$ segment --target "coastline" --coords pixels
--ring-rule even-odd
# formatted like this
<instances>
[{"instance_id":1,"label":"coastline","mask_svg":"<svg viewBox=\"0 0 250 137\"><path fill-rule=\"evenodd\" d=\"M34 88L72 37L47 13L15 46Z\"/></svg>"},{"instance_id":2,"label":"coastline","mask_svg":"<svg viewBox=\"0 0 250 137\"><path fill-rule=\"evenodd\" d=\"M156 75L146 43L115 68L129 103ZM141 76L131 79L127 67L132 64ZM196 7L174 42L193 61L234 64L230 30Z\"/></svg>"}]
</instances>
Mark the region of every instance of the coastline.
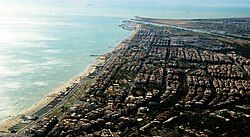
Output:
<instances>
[{"instance_id":1,"label":"coastline","mask_svg":"<svg viewBox=\"0 0 250 137\"><path fill-rule=\"evenodd\" d=\"M113 49L102 55L98 56L94 59L94 62L88 65L87 68L66 82L45 95L42 99L37 102L29 107L23 110L18 114L15 116L7 118L1 121L0 122L0 135L9 133L9 128L10 128L15 125L22 121L23 120L19 117L23 115L27 116L31 116L33 115L40 110L46 107L50 102L54 100L61 94L66 92L66 89L74 84L78 84L81 82L80 79L89 76L89 73L90 74L96 70L96 66L100 64L104 64L106 60L106 59L103 58L103 55L105 58L105 55L111 53L124 47L124 41L128 41L135 35L136 31L132 31L129 37L126 37L119 42ZM46 114L47 113L43 114L46 115Z\"/></svg>"},{"instance_id":2,"label":"coastline","mask_svg":"<svg viewBox=\"0 0 250 137\"><path fill-rule=\"evenodd\" d=\"M23 110L18 114L15 116L7 118L1 121L0 122L0 136L2 132L3 133L8 133L8 129L12 126L17 124L22 120L20 117L21 115L30 116L31 116L38 111L45 107L52 101L57 97L64 92L66 92L66 89L74 84L78 84L80 83L80 79L86 77L90 74L95 71L97 65L101 63L103 63L103 59L100 59L98 56L93 63L88 65L86 69L66 82L45 95L42 99L37 102L29 107Z\"/></svg>"},{"instance_id":3,"label":"coastline","mask_svg":"<svg viewBox=\"0 0 250 137\"><path fill-rule=\"evenodd\" d=\"M249 126L244 126L237 128L240 125L247 125L249 116L247 113L248 96L250 77L248 73L249 63L249 59L233 48L235 44L226 43L213 36L200 33L196 33L177 28L160 26L152 24L142 24L141 28L131 40L124 40L117 49L107 54L106 62L101 67L96 69L95 74L91 75L91 79L87 79L84 87L80 88L76 87L66 99L67 103L59 103L65 107L55 107L51 111L55 113L46 115L42 118L19 130L12 130L18 136L177 136L181 135L186 136L223 136L228 134L244 136L248 135ZM78 88L80 92L74 92Z\"/></svg>"}]
</instances>

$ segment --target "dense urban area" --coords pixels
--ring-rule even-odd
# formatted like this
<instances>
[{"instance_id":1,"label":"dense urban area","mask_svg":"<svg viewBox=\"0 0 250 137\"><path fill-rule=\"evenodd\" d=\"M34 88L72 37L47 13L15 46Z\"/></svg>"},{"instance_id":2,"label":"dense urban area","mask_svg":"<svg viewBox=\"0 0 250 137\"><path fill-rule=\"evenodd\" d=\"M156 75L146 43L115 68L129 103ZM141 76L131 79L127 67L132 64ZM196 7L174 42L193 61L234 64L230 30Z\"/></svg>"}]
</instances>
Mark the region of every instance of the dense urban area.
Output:
<instances>
[{"instance_id":1,"label":"dense urban area","mask_svg":"<svg viewBox=\"0 0 250 137\"><path fill-rule=\"evenodd\" d=\"M92 81L79 88L77 95L71 103L67 102L51 113L40 118L20 132L16 136L43 137L47 136L70 137L81 136L92 137L96 136L109 137L113 137L126 136L130 137L145 136L195 136L199 137L214 136L250 136L250 113L249 109L250 81L250 60L236 50L235 45L221 41L214 36L168 27L140 24L132 36L128 39L123 41L120 47L105 55L105 63L97 66L95 71L87 77Z\"/></svg>"}]
</instances>

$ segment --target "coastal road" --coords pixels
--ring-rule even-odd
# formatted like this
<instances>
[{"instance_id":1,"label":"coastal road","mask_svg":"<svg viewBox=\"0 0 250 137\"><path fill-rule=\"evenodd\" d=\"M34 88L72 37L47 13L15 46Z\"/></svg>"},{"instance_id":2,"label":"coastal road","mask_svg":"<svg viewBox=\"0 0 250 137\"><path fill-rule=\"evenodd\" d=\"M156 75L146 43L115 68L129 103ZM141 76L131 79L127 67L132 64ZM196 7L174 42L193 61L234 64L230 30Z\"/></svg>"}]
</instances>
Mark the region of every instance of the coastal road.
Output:
<instances>
[{"instance_id":1,"label":"coastal road","mask_svg":"<svg viewBox=\"0 0 250 137\"><path fill-rule=\"evenodd\" d=\"M68 90L68 94L64 97L63 98L62 100L54 103L52 104L56 104L52 107L49 107L50 103L46 106L34 114L39 117L38 120L30 122L29 124L21 129L16 133L14 134L18 135L22 135L22 134L24 135L25 130L28 129L38 121L42 118L46 116L50 113L54 111L56 109L60 107L67 101L69 97L79 89L83 83L82 78L81 78L80 82L75 84L76 85L72 88ZM59 97L56 97L54 101L58 98Z\"/></svg>"}]
</instances>

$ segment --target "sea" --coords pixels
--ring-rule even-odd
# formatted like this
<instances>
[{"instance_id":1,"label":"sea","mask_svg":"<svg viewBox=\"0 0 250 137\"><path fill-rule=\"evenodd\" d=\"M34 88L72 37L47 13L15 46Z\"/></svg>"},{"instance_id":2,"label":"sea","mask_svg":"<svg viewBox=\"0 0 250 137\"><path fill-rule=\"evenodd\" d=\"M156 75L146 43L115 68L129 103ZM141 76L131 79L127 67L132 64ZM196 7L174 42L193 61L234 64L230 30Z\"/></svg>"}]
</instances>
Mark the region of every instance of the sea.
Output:
<instances>
[{"instance_id":1,"label":"sea","mask_svg":"<svg viewBox=\"0 0 250 137\"><path fill-rule=\"evenodd\" d=\"M131 19L135 16L141 16L148 17L178 19L182 18L186 19L195 18L214 18L237 17L250 17L250 2L247 0L203 0L122 0L28 0L0 0L0 120L16 115L36 102L42 99L43 96L81 72L90 64L94 61L94 57L89 56L92 54L102 54L110 51L125 38L132 33L119 27L122 21Z\"/></svg>"}]
</instances>

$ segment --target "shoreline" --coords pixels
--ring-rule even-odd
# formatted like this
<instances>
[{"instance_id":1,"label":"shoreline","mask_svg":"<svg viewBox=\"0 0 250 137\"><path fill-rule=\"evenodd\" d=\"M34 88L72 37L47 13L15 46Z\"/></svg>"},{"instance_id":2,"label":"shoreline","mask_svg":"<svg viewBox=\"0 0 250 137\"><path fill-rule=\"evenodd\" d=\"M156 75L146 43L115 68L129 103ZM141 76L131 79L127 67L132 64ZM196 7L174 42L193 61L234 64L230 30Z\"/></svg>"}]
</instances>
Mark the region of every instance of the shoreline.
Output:
<instances>
[{"instance_id":1,"label":"shoreline","mask_svg":"<svg viewBox=\"0 0 250 137\"><path fill-rule=\"evenodd\" d=\"M74 84L79 84L80 82L80 78L82 78L86 77L90 74L95 71L96 67L96 65L102 62L102 60L97 58L95 58L95 61L87 66L87 68L69 80L63 84L57 87L51 91L46 94L42 99L35 103L30 106L31 107L26 108L19 113L15 116L6 118L1 121L0 122L0 133L8 133L8 129L12 126L18 124L22 119L19 117L23 115L27 116L31 116L33 115L40 110L45 107L52 101L61 94L66 92L66 89Z\"/></svg>"},{"instance_id":2,"label":"shoreline","mask_svg":"<svg viewBox=\"0 0 250 137\"><path fill-rule=\"evenodd\" d=\"M142 22L141 27L135 34L124 40L113 50L103 55L105 62L104 64L100 64L100 68L96 66L96 71L83 80L69 92L60 104L50 109L51 113L42 113L42 117L27 126L20 128L14 128L8 129L12 132L17 134L13 136L177 136L181 135L186 136L221 136L230 134L244 136L248 134L249 126L244 126L234 129L239 125L247 125L249 115L247 114L248 94L250 76L247 72L250 65L248 62L249 59L233 48L236 44L231 44L220 40L216 37L212 36L176 28L159 26L152 24L143 24ZM81 89L79 85L84 85ZM216 128L212 125L216 123ZM231 125L233 126L225 126L225 124ZM197 124L202 125L197 127Z\"/></svg>"},{"instance_id":3,"label":"shoreline","mask_svg":"<svg viewBox=\"0 0 250 137\"><path fill-rule=\"evenodd\" d=\"M51 91L46 94L42 99L35 103L30 106L31 107L26 108L19 113L15 116L9 117L0 121L0 137L2 133L3 134L8 134L9 132L9 128L10 128L15 125L22 121L23 120L19 117L23 115L27 116L31 116L33 115L40 110L46 107L49 103L57 98L61 94L66 92L68 87L70 87L75 84L79 84L81 82L80 79L88 76L96 70L96 66L97 66L106 62L106 58L102 58L106 56L106 55L123 47L123 42L129 40L134 36L136 31L131 31L131 34L123 39L111 50L99 56L95 57L94 62L88 65L87 64L87 68L69 80L63 84L57 87ZM67 94L64 98L68 96ZM55 109L53 108L52 108L50 109ZM46 115L46 114L47 113L43 114ZM40 118L39 116L38 120Z\"/></svg>"}]
</instances>

